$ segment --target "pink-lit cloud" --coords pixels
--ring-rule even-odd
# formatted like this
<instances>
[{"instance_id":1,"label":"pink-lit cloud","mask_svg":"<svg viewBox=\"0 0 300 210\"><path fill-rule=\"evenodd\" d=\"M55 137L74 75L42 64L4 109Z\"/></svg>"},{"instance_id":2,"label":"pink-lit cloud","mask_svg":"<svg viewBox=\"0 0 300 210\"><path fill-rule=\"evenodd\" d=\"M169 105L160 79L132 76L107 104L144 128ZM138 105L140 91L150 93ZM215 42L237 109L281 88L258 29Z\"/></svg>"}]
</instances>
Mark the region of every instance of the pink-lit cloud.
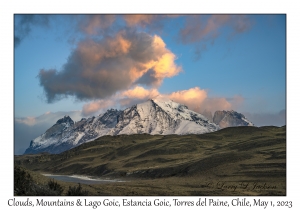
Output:
<instances>
[{"instance_id":1,"label":"pink-lit cloud","mask_svg":"<svg viewBox=\"0 0 300 210\"><path fill-rule=\"evenodd\" d=\"M98 100L96 101L95 101L85 104L82 109L82 115L85 116L89 116L94 114L100 111L104 112L108 109L114 106L115 104L116 103L112 100Z\"/></svg>"},{"instance_id":2,"label":"pink-lit cloud","mask_svg":"<svg viewBox=\"0 0 300 210\"><path fill-rule=\"evenodd\" d=\"M85 15L79 16L78 25L78 29L85 33L89 35L94 35L98 33L99 33L100 30L109 28L114 22L116 19L116 15L107 14L103 15L98 15L92 14L94 15Z\"/></svg>"},{"instance_id":3,"label":"pink-lit cloud","mask_svg":"<svg viewBox=\"0 0 300 210\"><path fill-rule=\"evenodd\" d=\"M202 91L199 87L195 87L187 90L185 90L174 92L166 96L172 100L173 100L176 102L187 105L190 109L195 111L199 111L201 105L207 97L207 91L203 90Z\"/></svg>"},{"instance_id":4,"label":"pink-lit cloud","mask_svg":"<svg viewBox=\"0 0 300 210\"><path fill-rule=\"evenodd\" d=\"M191 88L187 90L183 90L174 92L167 94L161 94L156 88L149 89L139 86L133 88L119 93L115 95L108 100L100 100L86 104L83 108L82 111L84 115L88 115L102 111L112 107L118 107L122 109L129 107L135 104L141 103L147 100L157 98L167 98L181 104L188 106L188 108L196 112L200 113L209 112L213 113L218 110L231 110L240 107L243 101L244 100L242 96L234 96L233 98L227 99L223 97L216 97L212 98L208 97L208 92L198 87Z\"/></svg>"},{"instance_id":5,"label":"pink-lit cloud","mask_svg":"<svg viewBox=\"0 0 300 210\"><path fill-rule=\"evenodd\" d=\"M122 97L131 98L135 98L143 100L145 100L149 99L154 98L160 94L157 89L152 89L148 90L142 87L138 86L137 86L133 89L132 89L125 91L122 93L121 94Z\"/></svg>"},{"instance_id":6,"label":"pink-lit cloud","mask_svg":"<svg viewBox=\"0 0 300 210\"><path fill-rule=\"evenodd\" d=\"M30 126L32 126L36 124L36 118L34 117L26 117L24 118L16 118L15 120L16 122Z\"/></svg>"},{"instance_id":7,"label":"pink-lit cloud","mask_svg":"<svg viewBox=\"0 0 300 210\"><path fill-rule=\"evenodd\" d=\"M162 27L161 21L162 21L169 18L176 18L180 16L181 15L170 15L152 14L130 14L128 15L123 15L123 18L128 26L130 27L139 26L144 27L148 26L156 28L158 28Z\"/></svg>"},{"instance_id":8,"label":"pink-lit cloud","mask_svg":"<svg viewBox=\"0 0 300 210\"><path fill-rule=\"evenodd\" d=\"M176 57L167 47L163 40L157 35L152 36L146 33L124 30L111 37L107 37L99 41L92 39L86 39L80 42L77 48L72 52L62 70L58 71L55 69L41 69L38 76L41 85L44 89L47 100L49 103L68 96L74 96L79 100L87 100L91 99L95 100L110 97L117 93L131 88L138 84L156 87L160 86L164 78L172 77L176 75L181 71L181 67L175 63Z\"/></svg>"}]
</instances>

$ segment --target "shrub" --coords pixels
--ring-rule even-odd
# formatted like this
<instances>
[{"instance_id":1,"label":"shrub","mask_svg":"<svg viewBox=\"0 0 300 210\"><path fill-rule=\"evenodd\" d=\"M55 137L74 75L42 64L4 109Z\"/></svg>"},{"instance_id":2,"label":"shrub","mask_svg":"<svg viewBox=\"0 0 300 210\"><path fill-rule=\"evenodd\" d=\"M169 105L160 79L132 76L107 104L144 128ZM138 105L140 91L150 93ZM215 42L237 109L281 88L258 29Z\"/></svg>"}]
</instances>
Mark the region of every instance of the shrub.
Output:
<instances>
[{"instance_id":1,"label":"shrub","mask_svg":"<svg viewBox=\"0 0 300 210\"><path fill-rule=\"evenodd\" d=\"M33 183L33 181L31 175L25 171L25 170L18 166L15 166L14 169L14 194L17 195L27 195L27 191L28 193L32 187Z\"/></svg>"},{"instance_id":2,"label":"shrub","mask_svg":"<svg viewBox=\"0 0 300 210\"><path fill-rule=\"evenodd\" d=\"M78 185L79 186L72 186L74 187L69 186L69 189L67 193L67 196L86 196L88 195L88 191L83 191L81 186L79 182Z\"/></svg>"},{"instance_id":3,"label":"shrub","mask_svg":"<svg viewBox=\"0 0 300 210\"><path fill-rule=\"evenodd\" d=\"M61 185L60 185L55 181L53 180L55 179L51 179L48 181L48 185L46 185L50 188L49 189L57 193L57 195L61 195L63 191L63 189Z\"/></svg>"},{"instance_id":4,"label":"shrub","mask_svg":"<svg viewBox=\"0 0 300 210\"><path fill-rule=\"evenodd\" d=\"M53 180L50 180L47 185L43 185L35 183L33 179L29 173L22 168L18 166L14 166L14 195L19 196L59 196L63 192L63 188Z\"/></svg>"}]
</instances>

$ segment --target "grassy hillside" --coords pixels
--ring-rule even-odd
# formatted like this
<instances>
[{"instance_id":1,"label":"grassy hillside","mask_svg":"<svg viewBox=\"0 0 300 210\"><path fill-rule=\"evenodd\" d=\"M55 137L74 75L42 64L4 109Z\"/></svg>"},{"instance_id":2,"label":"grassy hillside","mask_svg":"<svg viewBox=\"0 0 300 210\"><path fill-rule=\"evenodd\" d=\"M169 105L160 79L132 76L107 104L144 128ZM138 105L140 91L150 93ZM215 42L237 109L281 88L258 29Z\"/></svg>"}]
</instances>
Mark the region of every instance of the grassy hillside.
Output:
<instances>
[{"instance_id":1,"label":"grassy hillside","mask_svg":"<svg viewBox=\"0 0 300 210\"><path fill-rule=\"evenodd\" d=\"M98 139L57 155L43 154L15 156L15 164L23 166L32 171L59 174L76 174L126 179L131 181L122 183L111 183L91 186L95 195L218 195L286 195L286 127L270 127L238 127L226 128L213 133L198 135L169 135L165 136L144 134L136 135L105 136Z\"/></svg>"}]
</instances>

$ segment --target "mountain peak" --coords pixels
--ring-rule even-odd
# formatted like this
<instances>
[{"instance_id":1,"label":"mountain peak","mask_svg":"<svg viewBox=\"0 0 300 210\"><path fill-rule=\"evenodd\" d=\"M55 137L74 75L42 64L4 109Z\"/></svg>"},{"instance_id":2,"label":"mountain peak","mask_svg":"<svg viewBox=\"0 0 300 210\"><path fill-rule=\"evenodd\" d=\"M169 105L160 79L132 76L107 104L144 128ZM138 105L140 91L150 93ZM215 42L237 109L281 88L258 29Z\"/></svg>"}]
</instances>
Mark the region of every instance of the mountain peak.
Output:
<instances>
[{"instance_id":1,"label":"mountain peak","mask_svg":"<svg viewBox=\"0 0 300 210\"><path fill-rule=\"evenodd\" d=\"M224 111L217 111L214 113L213 122L220 126L222 128L228 127L243 126L254 126L254 124L247 119L244 115L233 110L228 111L222 110Z\"/></svg>"},{"instance_id":2,"label":"mountain peak","mask_svg":"<svg viewBox=\"0 0 300 210\"><path fill-rule=\"evenodd\" d=\"M57 124L67 123L74 124L74 122L69 116L65 115L63 118L59 119L56 123Z\"/></svg>"}]
</instances>

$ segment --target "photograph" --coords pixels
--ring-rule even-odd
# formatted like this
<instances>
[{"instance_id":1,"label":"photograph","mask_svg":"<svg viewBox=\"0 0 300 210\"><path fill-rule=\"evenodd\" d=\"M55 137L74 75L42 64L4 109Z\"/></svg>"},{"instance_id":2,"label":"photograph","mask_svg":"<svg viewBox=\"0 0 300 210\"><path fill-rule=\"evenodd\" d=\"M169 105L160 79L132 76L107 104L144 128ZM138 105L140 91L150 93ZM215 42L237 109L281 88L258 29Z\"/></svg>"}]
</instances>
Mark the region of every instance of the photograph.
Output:
<instances>
[{"instance_id":1,"label":"photograph","mask_svg":"<svg viewBox=\"0 0 300 210\"><path fill-rule=\"evenodd\" d=\"M287 14L281 13L90 13L13 13L13 105L13 196L125 196L122 206L148 205L125 198L128 196L287 196L287 113ZM217 199L212 205L221 205Z\"/></svg>"}]
</instances>

